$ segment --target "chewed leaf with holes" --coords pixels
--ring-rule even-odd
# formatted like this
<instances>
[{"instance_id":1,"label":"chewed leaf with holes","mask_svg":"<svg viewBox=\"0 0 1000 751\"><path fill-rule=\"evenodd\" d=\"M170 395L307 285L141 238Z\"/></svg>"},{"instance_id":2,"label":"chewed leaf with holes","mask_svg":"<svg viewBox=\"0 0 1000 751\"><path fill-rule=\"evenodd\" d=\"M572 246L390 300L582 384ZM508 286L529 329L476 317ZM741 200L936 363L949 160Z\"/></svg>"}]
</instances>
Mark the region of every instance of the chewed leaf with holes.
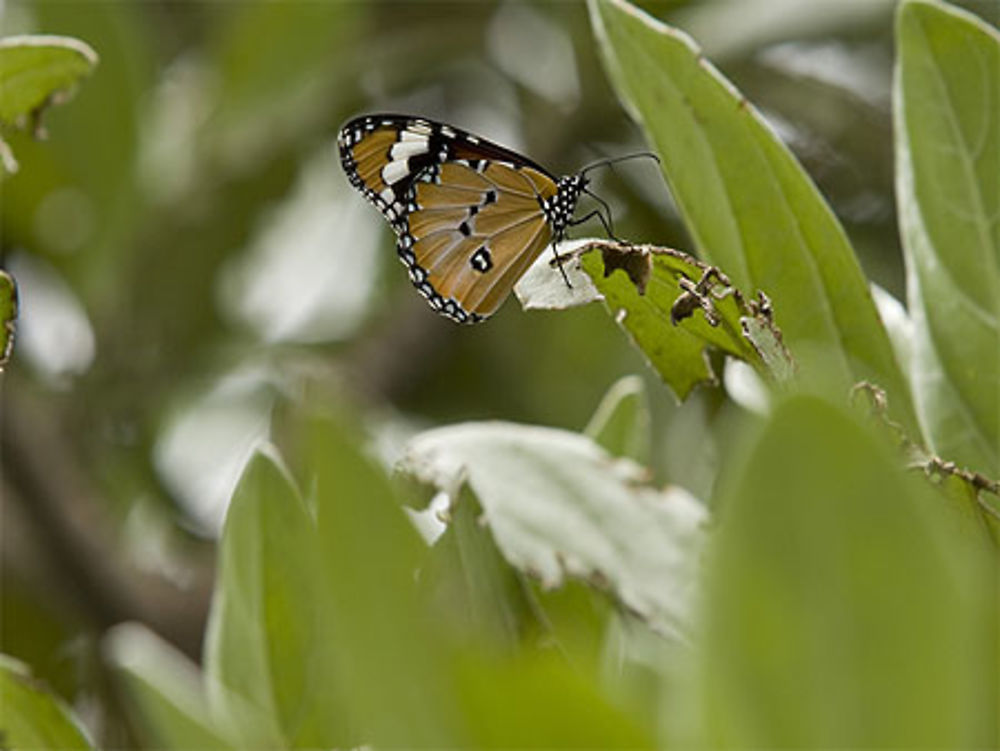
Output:
<instances>
[{"instance_id":1,"label":"chewed leaf with holes","mask_svg":"<svg viewBox=\"0 0 1000 751\"><path fill-rule=\"evenodd\" d=\"M8 127L28 127L37 134L41 132L40 117L45 108L68 97L79 82L91 72L99 60L94 50L82 41L68 37L43 35L9 37L0 41L0 125ZM9 172L17 171L17 164L5 142L0 141L4 165Z\"/></svg>"},{"instance_id":2,"label":"chewed leaf with holes","mask_svg":"<svg viewBox=\"0 0 1000 751\"><path fill-rule=\"evenodd\" d=\"M66 94L95 67L98 58L94 50L82 41L68 37L40 35L9 37L0 41L0 89L3 93L0 103L0 121L9 125L15 123L18 118L31 115L61 93Z\"/></svg>"},{"instance_id":3,"label":"chewed leaf with holes","mask_svg":"<svg viewBox=\"0 0 1000 751\"><path fill-rule=\"evenodd\" d=\"M689 634L705 516L703 505L679 489L660 490L647 485L646 471L632 461L614 458L587 437L565 431L497 422L462 424L425 432L411 440L401 465L403 471L448 493L454 502L464 484L475 493L500 552L510 564L538 578L546 588L559 586L566 575L581 578L609 591L625 607L665 634Z\"/></svg>"},{"instance_id":4,"label":"chewed leaf with holes","mask_svg":"<svg viewBox=\"0 0 1000 751\"><path fill-rule=\"evenodd\" d=\"M566 283L542 256L517 287L519 297L526 308L557 308L602 299L615 320L622 326L662 378L682 400L699 382L714 382L715 376L706 356L710 348L748 362L767 380L784 381L796 370L772 316L769 301L762 295L748 300L721 271L677 250L647 246L636 246L592 239L576 246L565 264L571 280L579 289L575 296L558 292Z\"/></svg>"}]
</instances>

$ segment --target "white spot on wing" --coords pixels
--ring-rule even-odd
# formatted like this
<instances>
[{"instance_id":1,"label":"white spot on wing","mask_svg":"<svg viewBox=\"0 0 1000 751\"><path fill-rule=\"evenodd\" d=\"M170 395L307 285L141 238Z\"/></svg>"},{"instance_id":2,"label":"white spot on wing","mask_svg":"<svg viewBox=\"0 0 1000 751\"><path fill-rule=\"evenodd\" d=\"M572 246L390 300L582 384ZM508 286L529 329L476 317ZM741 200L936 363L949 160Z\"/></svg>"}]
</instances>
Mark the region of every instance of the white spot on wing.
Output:
<instances>
[{"instance_id":1,"label":"white spot on wing","mask_svg":"<svg viewBox=\"0 0 1000 751\"><path fill-rule=\"evenodd\" d=\"M390 157L394 160L401 160L405 161L410 156L422 154L427 152L427 139L423 138L418 140L403 140L393 145L390 151Z\"/></svg>"},{"instance_id":2,"label":"white spot on wing","mask_svg":"<svg viewBox=\"0 0 1000 751\"><path fill-rule=\"evenodd\" d=\"M391 185L405 178L410 173L407 162L404 158L404 160L393 161L388 164L382 169L381 174L383 180L387 185ZM393 199L391 194L390 198L386 199L388 203Z\"/></svg>"},{"instance_id":3,"label":"white spot on wing","mask_svg":"<svg viewBox=\"0 0 1000 751\"><path fill-rule=\"evenodd\" d=\"M394 191L389 186L381 192L380 197L386 204L390 204L394 200L395 196Z\"/></svg>"}]
</instances>

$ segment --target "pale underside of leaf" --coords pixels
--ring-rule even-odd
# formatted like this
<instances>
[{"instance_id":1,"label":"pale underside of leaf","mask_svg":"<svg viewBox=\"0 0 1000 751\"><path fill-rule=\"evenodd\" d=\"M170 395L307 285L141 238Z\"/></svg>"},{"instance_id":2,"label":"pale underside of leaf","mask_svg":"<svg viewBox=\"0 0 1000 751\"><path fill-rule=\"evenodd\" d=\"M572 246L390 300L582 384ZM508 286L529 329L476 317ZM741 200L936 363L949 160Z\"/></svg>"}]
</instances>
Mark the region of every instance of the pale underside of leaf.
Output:
<instances>
[{"instance_id":1,"label":"pale underside of leaf","mask_svg":"<svg viewBox=\"0 0 1000 751\"><path fill-rule=\"evenodd\" d=\"M611 592L622 604L662 633L683 637L689 634L705 512L701 504L679 489L660 491L645 484L645 471L631 461L613 458L584 436L552 429L503 423L472 423L434 430L417 436L410 444L401 469L447 492L454 500L464 483L476 494L499 550L511 564L539 579L547 587L558 587L567 575L581 578Z\"/></svg>"}]
</instances>

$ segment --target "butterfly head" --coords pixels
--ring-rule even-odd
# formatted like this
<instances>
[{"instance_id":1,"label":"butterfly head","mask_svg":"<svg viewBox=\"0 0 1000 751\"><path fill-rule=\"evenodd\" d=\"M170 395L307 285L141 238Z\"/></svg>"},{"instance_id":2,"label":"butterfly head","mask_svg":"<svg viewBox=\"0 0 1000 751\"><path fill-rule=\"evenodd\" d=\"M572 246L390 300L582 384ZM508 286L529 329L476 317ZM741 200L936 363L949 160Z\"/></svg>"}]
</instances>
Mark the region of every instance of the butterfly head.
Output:
<instances>
[{"instance_id":1,"label":"butterfly head","mask_svg":"<svg viewBox=\"0 0 1000 751\"><path fill-rule=\"evenodd\" d=\"M568 226L571 222L580 196L586 187L589 181L583 173L565 176L558 180L556 193L549 198L540 201L543 212L552 229L553 234L556 240L562 239Z\"/></svg>"}]
</instances>

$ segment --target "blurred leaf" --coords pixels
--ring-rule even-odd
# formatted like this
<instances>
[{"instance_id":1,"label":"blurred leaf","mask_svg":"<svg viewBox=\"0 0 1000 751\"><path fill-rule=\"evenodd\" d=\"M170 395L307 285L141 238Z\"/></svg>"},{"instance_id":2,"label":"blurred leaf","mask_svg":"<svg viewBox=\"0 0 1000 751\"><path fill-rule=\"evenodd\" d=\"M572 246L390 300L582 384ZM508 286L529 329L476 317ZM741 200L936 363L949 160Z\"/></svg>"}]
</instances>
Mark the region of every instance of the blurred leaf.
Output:
<instances>
[{"instance_id":1,"label":"blurred leaf","mask_svg":"<svg viewBox=\"0 0 1000 751\"><path fill-rule=\"evenodd\" d=\"M898 361L906 373L912 374L913 366L913 324L911 315L902 302L880 286L873 283L871 287L880 316L885 325Z\"/></svg>"},{"instance_id":2,"label":"blurred leaf","mask_svg":"<svg viewBox=\"0 0 1000 751\"><path fill-rule=\"evenodd\" d=\"M603 679L603 670L607 656L607 642L609 629L619 614L608 597L583 581L567 580L558 589L547 589L535 582L528 581L534 600L534 606L541 615L539 619L544 628L538 635L538 647L558 651L575 670ZM676 643L664 639L659 633L654 636L660 643Z\"/></svg>"},{"instance_id":3,"label":"blurred leaf","mask_svg":"<svg viewBox=\"0 0 1000 751\"><path fill-rule=\"evenodd\" d=\"M358 9L347 4L331 3L286 5L263 1L245 3L225 11L227 16L214 43L220 72L224 79L222 107L246 116L249 108L272 107L275 98L283 96L314 74L333 77L332 66L339 51L334 40L347 41L359 30ZM263 53L260 42L268 39L267 53Z\"/></svg>"},{"instance_id":4,"label":"blurred leaf","mask_svg":"<svg viewBox=\"0 0 1000 751\"><path fill-rule=\"evenodd\" d=\"M54 258L97 323L99 339L102 313L121 321L123 302L135 285L117 283L131 271L135 256L134 233L143 215L140 189L136 185L135 160L140 135L139 124L141 105L152 84L155 24L147 22L141 5L126 3L33 3L30 10L36 26L80 39L100 51L100 66L71 105L48 113L46 124L50 137L44 142L18 138L16 148L22 171L6 183L0 210L5 241Z\"/></svg>"},{"instance_id":5,"label":"blurred leaf","mask_svg":"<svg viewBox=\"0 0 1000 751\"><path fill-rule=\"evenodd\" d=\"M712 747L993 747L997 740L996 634L996 593L991 583L992 553L985 545L969 545L954 511L916 477L905 473L891 447L848 415L815 398L799 396L780 405L721 493L722 522L710 548L703 672L706 744Z\"/></svg>"},{"instance_id":6,"label":"blurred leaf","mask_svg":"<svg viewBox=\"0 0 1000 751\"><path fill-rule=\"evenodd\" d=\"M647 724L657 731L657 748L676 749L699 747L697 725L699 708L695 667L697 654L690 645L663 639L630 616L622 616L610 619L604 652L604 680L611 688L618 703L645 718Z\"/></svg>"},{"instance_id":7,"label":"blurred leaf","mask_svg":"<svg viewBox=\"0 0 1000 751\"><path fill-rule=\"evenodd\" d=\"M836 2L802 3L797 0L723 0L709 3L686 3L671 17L675 25L686 30L715 58L738 59L752 57L770 46L793 39L834 38L845 29L851 32L881 24L891 15L893 0L840 0Z\"/></svg>"},{"instance_id":8,"label":"blurred leaf","mask_svg":"<svg viewBox=\"0 0 1000 751\"><path fill-rule=\"evenodd\" d=\"M97 55L91 47L80 40L65 36L33 35L8 37L0 40L0 124L11 126L18 124L20 118L37 118L43 108L66 98L77 84L92 72L98 61Z\"/></svg>"},{"instance_id":9,"label":"blurred leaf","mask_svg":"<svg viewBox=\"0 0 1000 751\"><path fill-rule=\"evenodd\" d=\"M649 404L644 382L637 376L625 376L612 385L604 396L583 432L600 446L613 455L632 459L645 467L649 464L651 448L651 422Z\"/></svg>"},{"instance_id":10,"label":"blurred leaf","mask_svg":"<svg viewBox=\"0 0 1000 751\"><path fill-rule=\"evenodd\" d=\"M923 471L934 482L959 516L962 530L969 541L975 544L982 544L984 539L989 540L995 545L1000 546L1000 484L980 474L962 470L952 463L943 461L937 458L932 458L920 464Z\"/></svg>"},{"instance_id":11,"label":"blurred leaf","mask_svg":"<svg viewBox=\"0 0 1000 751\"><path fill-rule=\"evenodd\" d=\"M18 294L17 285L13 277L0 268L0 372L8 362L13 351L18 313Z\"/></svg>"},{"instance_id":12,"label":"blurred leaf","mask_svg":"<svg viewBox=\"0 0 1000 751\"><path fill-rule=\"evenodd\" d=\"M623 0L590 0L591 19L605 57L606 67L621 100L641 124L658 153L674 197L700 253L724 270L739 289L766 292L778 312L777 322L794 357L801 362L817 351L823 354L821 377L842 394L854 382L865 380L880 384L889 392L895 416L909 427L915 424L908 386L896 362L863 276L842 228L808 176L756 111L704 58L692 39L635 9Z\"/></svg>"},{"instance_id":13,"label":"blurred leaf","mask_svg":"<svg viewBox=\"0 0 1000 751\"><path fill-rule=\"evenodd\" d=\"M633 720L599 694L590 682L555 657L536 657L484 664L470 660L460 673L461 690L457 697L459 710L475 728L476 747L497 748L651 748L652 743Z\"/></svg>"},{"instance_id":14,"label":"blurred leaf","mask_svg":"<svg viewBox=\"0 0 1000 751\"><path fill-rule=\"evenodd\" d=\"M128 708L133 710L149 747L187 751L191 749L233 749L220 733L211 715L199 669L175 648L141 625L130 623L117 626L105 636L105 646L109 661L119 674Z\"/></svg>"},{"instance_id":15,"label":"blurred leaf","mask_svg":"<svg viewBox=\"0 0 1000 751\"><path fill-rule=\"evenodd\" d=\"M324 713L316 693L317 673L323 666L313 659L320 636L317 611L318 565L314 523L300 497L280 466L269 455L258 453L248 465L230 504L220 547L220 557L213 605L206 640L205 669L212 700L219 700L223 713L232 718L246 746L324 746L320 716ZM216 695L211 692L217 685L226 689Z\"/></svg>"},{"instance_id":16,"label":"blurred leaf","mask_svg":"<svg viewBox=\"0 0 1000 751\"><path fill-rule=\"evenodd\" d=\"M454 713L455 702L446 673L448 663L441 640L431 631L416 595L416 576L425 546L400 506L384 473L358 450L359 437L332 419L313 419L306 434L309 465L315 473L315 497L325 590L322 599L325 610L323 649L317 652L317 660L327 651L332 664L330 694L339 697L327 710L337 719L346 720L365 742L378 746L455 746L461 738Z\"/></svg>"},{"instance_id":17,"label":"blurred leaf","mask_svg":"<svg viewBox=\"0 0 1000 751\"><path fill-rule=\"evenodd\" d=\"M723 273L679 251L651 246L621 246L601 241L593 241L583 248L580 258L584 269L603 296L609 312L629 334L657 372L682 400L699 382L716 380L706 355L714 349L746 361L770 382L785 380L794 372L794 364L781 342L781 335L774 326L769 304L765 298L748 301ZM769 329L772 337L765 339L764 334ZM600 256L590 249L601 249Z\"/></svg>"},{"instance_id":18,"label":"blurred leaf","mask_svg":"<svg viewBox=\"0 0 1000 751\"><path fill-rule=\"evenodd\" d=\"M900 5L897 22L898 56L895 90L897 190L910 293L909 306L915 324L913 381L922 423L932 449L942 457L994 476L1000 475L1000 301L1000 90L1000 34L970 14L941 4L909 0Z\"/></svg>"},{"instance_id":19,"label":"blurred leaf","mask_svg":"<svg viewBox=\"0 0 1000 751\"><path fill-rule=\"evenodd\" d=\"M96 52L82 41L68 37L40 35L8 37L0 40L0 126L29 129L37 138L44 134L40 118L47 107L66 100L83 77L90 74L97 62ZM9 173L17 172L19 166L8 144L0 136L0 164Z\"/></svg>"},{"instance_id":20,"label":"blurred leaf","mask_svg":"<svg viewBox=\"0 0 1000 751\"><path fill-rule=\"evenodd\" d=\"M431 589L436 613L447 612L480 644L495 645L510 650L518 646L523 632L534 619L519 576L506 562L498 551L488 528L480 522L481 510L472 493L464 488L460 501L450 509L448 527L433 546L427 565L421 569L420 582Z\"/></svg>"},{"instance_id":21,"label":"blurred leaf","mask_svg":"<svg viewBox=\"0 0 1000 751\"><path fill-rule=\"evenodd\" d=\"M645 471L630 461L611 457L585 436L559 430L497 422L456 425L422 433L410 442L400 468L456 497L466 482L480 501L497 546L510 564L539 579L544 587L558 587L566 575L583 578L599 588L610 590L621 602L663 633L683 636L690 629L692 587L697 573L704 511L700 505L685 494L662 492L644 485Z\"/></svg>"},{"instance_id":22,"label":"blurred leaf","mask_svg":"<svg viewBox=\"0 0 1000 751\"><path fill-rule=\"evenodd\" d=\"M888 440L901 448L909 468L921 470L955 512L960 528L970 542L981 545L986 540L990 540L995 544L1000 543L1000 483L979 473L969 471L930 453L903 430L899 424L892 421L885 415L885 396L883 392L864 383L852 390L852 398L864 393L868 397L869 413Z\"/></svg>"},{"instance_id":23,"label":"blurred leaf","mask_svg":"<svg viewBox=\"0 0 1000 751\"><path fill-rule=\"evenodd\" d=\"M0 744L3 748L44 749L55 750L93 748L80 723L60 698L45 688L43 684L33 677L28 666L9 656L0 654L0 710L2 714L0 721Z\"/></svg>"},{"instance_id":24,"label":"blurred leaf","mask_svg":"<svg viewBox=\"0 0 1000 751\"><path fill-rule=\"evenodd\" d=\"M321 131L326 117L342 109L348 89L342 84L353 77L352 68L359 65L357 53L364 7L354 3L329 2L279 3L259 1L220 6L222 20L209 46L220 79L213 125L223 137L216 145L242 170L251 162L266 157L275 147L305 133Z\"/></svg>"}]
</instances>

